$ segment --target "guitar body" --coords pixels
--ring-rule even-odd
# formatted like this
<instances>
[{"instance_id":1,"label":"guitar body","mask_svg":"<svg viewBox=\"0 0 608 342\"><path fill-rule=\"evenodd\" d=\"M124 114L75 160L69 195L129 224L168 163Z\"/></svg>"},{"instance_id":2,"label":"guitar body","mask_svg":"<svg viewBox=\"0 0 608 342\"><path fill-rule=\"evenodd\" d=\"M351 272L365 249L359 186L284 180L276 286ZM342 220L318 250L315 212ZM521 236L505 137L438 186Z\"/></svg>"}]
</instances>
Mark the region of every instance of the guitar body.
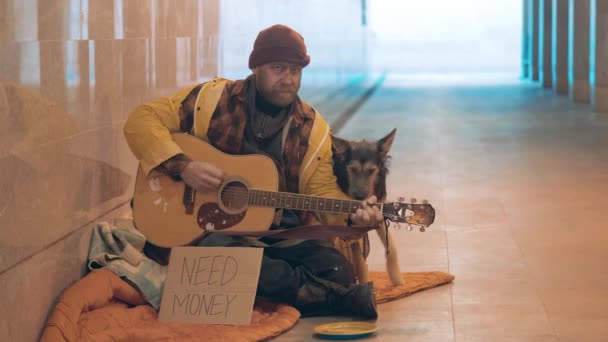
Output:
<instances>
[{"instance_id":1,"label":"guitar body","mask_svg":"<svg viewBox=\"0 0 608 342\"><path fill-rule=\"evenodd\" d=\"M269 229L275 215L275 208L269 207L248 206L248 189L255 189L273 191L278 191L279 177L275 164L270 158L262 155L230 155L222 152L200 139L187 134L175 133L172 138L192 160L209 162L224 170L226 175L217 192L209 193L199 193L186 186L182 181L176 181L161 173L153 170L147 177L139 167L136 179L133 202L134 219L137 227L152 244L163 247L171 247L188 245L202 237L205 232L225 230L244 231L263 231Z\"/></svg>"}]
</instances>

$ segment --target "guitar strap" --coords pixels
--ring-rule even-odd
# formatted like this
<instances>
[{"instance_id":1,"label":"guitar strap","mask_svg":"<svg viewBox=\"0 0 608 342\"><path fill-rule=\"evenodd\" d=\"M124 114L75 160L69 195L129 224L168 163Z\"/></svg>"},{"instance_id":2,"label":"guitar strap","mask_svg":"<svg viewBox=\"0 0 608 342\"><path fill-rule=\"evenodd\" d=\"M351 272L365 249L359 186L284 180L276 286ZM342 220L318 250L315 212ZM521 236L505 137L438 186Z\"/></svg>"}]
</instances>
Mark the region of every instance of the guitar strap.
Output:
<instances>
[{"instance_id":1,"label":"guitar strap","mask_svg":"<svg viewBox=\"0 0 608 342\"><path fill-rule=\"evenodd\" d=\"M353 227L338 225L309 225L307 226L302 226L286 229L279 229L263 231L251 231L243 232L230 230L220 231L214 231L213 234L222 234L234 236L254 238L269 237L275 239L285 239L287 243L293 244L293 242L312 239L319 240L326 240L337 237L341 238L364 234L379 227ZM273 243L273 246L279 246Z\"/></svg>"}]
</instances>

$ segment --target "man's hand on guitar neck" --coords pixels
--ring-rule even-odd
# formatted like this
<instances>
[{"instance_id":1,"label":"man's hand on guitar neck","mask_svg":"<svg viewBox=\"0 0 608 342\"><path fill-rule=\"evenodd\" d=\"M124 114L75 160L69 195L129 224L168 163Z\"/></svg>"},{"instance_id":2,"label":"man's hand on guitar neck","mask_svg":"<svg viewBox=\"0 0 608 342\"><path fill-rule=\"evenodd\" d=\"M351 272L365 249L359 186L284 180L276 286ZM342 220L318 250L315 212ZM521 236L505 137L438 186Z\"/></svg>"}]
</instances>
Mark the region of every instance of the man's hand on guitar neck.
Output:
<instances>
[{"instance_id":1,"label":"man's hand on guitar neck","mask_svg":"<svg viewBox=\"0 0 608 342\"><path fill-rule=\"evenodd\" d=\"M357 226L368 227L373 227L378 225L383 221L383 216L380 212L377 206L373 205L377 202L377 198L374 196L372 196L367 199L361 202L360 208L353 214L351 214L351 220L353 224Z\"/></svg>"}]
</instances>

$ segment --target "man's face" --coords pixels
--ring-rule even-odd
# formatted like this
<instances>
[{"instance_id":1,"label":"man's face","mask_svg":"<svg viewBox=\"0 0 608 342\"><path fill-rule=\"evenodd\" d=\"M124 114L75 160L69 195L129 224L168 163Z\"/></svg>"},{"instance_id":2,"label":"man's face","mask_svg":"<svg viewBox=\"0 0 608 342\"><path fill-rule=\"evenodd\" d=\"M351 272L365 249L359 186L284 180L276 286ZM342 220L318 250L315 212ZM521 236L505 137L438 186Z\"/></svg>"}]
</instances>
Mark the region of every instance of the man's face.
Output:
<instances>
[{"instance_id":1,"label":"man's face","mask_svg":"<svg viewBox=\"0 0 608 342\"><path fill-rule=\"evenodd\" d=\"M259 66L253 69L254 74L256 74L256 83L257 89L265 99L276 106L285 107L292 103L296 96L300 86L302 71L302 67L295 64L284 62L271 62Z\"/></svg>"}]
</instances>

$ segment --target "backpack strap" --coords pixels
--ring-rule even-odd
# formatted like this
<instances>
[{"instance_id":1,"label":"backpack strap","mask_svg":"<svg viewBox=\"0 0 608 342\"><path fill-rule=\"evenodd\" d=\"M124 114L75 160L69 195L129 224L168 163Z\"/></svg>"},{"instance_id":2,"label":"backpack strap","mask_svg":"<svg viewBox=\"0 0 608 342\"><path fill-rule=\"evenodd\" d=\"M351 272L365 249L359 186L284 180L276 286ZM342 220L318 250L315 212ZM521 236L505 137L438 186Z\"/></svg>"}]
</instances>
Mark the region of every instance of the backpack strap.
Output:
<instances>
[{"instance_id":1,"label":"backpack strap","mask_svg":"<svg viewBox=\"0 0 608 342\"><path fill-rule=\"evenodd\" d=\"M229 80L222 78L216 78L205 83L199 92L196 99L195 106L193 128L193 135L198 137L208 142L207 133L211 119L220 99L226 85Z\"/></svg>"}]
</instances>

